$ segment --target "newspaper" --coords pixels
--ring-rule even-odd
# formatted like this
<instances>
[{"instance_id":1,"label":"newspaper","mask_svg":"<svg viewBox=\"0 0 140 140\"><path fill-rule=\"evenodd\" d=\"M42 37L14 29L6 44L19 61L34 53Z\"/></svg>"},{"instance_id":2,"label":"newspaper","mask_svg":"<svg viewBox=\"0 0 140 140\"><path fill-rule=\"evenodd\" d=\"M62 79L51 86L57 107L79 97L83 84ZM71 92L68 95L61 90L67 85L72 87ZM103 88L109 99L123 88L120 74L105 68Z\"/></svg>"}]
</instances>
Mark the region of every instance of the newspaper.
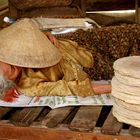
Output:
<instances>
[{"instance_id":1,"label":"newspaper","mask_svg":"<svg viewBox=\"0 0 140 140\"><path fill-rule=\"evenodd\" d=\"M104 94L92 96L85 97L73 96L66 96L62 97L58 96L50 96L36 97L32 97L26 96L22 94L17 98L16 97L15 101L11 102L11 103L0 100L0 106L7 107L27 107L44 106L48 106L53 109L56 108L67 106L71 106L86 105L113 105L113 98L111 94Z\"/></svg>"}]
</instances>

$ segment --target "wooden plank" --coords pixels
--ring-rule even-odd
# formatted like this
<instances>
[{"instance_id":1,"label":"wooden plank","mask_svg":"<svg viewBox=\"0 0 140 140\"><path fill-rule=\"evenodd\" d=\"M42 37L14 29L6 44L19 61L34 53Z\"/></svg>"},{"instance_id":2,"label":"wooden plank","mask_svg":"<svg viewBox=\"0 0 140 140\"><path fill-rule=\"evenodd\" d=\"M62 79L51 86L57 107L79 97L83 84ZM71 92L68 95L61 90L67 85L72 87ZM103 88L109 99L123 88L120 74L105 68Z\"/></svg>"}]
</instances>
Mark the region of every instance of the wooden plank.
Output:
<instances>
[{"instance_id":1,"label":"wooden plank","mask_svg":"<svg viewBox=\"0 0 140 140\"><path fill-rule=\"evenodd\" d=\"M9 107L0 107L0 119L4 116L13 109Z\"/></svg>"},{"instance_id":2,"label":"wooden plank","mask_svg":"<svg viewBox=\"0 0 140 140\"><path fill-rule=\"evenodd\" d=\"M118 135L121 130L121 129L123 125L122 123L118 122L116 118L112 115L112 112L110 112L106 120L103 125L102 129L101 130L102 133L112 135Z\"/></svg>"},{"instance_id":3,"label":"wooden plank","mask_svg":"<svg viewBox=\"0 0 140 140\"><path fill-rule=\"evenodd\" d=\"M8 8L8 4L2 4L4 5L0 5L0 11L4 10L4 9Z\"/></svg>"},{"instance_id":4,"label":"wooden plank","mask_svg":"<svg viewBox=\"0 0 140 140\"><path fill-rule=\"evenodd\" d=\"M135 0L135 12L136 10L135 15L135 22L138 23L139 23L139 17L138 4L138 0Z\"/></svg>"},{"instance_id":5,"label":"wooden plank","mask_svg":"<svg viewBox=\"0 0 140 140\"><path fill-rule=\"evenodd\" d=\"M102 127L110 112L112 108L112 106L103 106L99 117L97 123L96 122L96 127L100 127L101 128Z\"/></svg>"},{"instance_id":6,"label":"wooden plank","mask_svg":"<svg viewBox=\"0 0 140 140\"><path fill-rule=\"evenodd\" d=\"M30 124L30 127L40 127L38 128L45 127L42 125L42 121L46 115L47 114L50 112L51 108L49 107L44 107L44 108L43 112L39 115L37 119Z\"/></svg>"},{"instance_id":7,"label":"wooden plank","mask_svg":"<svg viewBox=\"0 0 140 140\"><path fill-rule=\"evenodd\" d=\"M65 125L70 124L73 119L75 116L80 107L81 106L74 106L74 107L69 115L63 120L62 124Z\"/></svg>"},{"instance_id":8,"label":"wooden plank","mask_svg":"<svg viewBox=\"0 0 140 140\"><path fill-rule=\"evenodd\" d=\"M138 22L136 23L140 24L140 6L137 11L138 11L137 14L138 12L137 17L138 15L137 20Z\"/></svg>"},{"instance_id":9,"label":"wooden plank","mask_svg":"<svg viewBox=\"0 0 140 140\"><path fill-rule=\"evenodd\" d=\"M115 136L111 135L104 135L100 133L94 133L78 132L67 130L50 129L46 128L45 129L30 127L16 127L4 126L0 126L0 138L10 139L28 140L139 140L139 138L129 135L126 134L124 135Z\"/></svg>"},{"instance_id":10,"label":"wooden plank","mask_svg":"<svg viewBox=\"0 0 140 140\"><path fill-rule=\"evenodd\" d=\"M138 128L131 126L129 129L129 133L133 135L134 136L140 137L140 128ZM140 138L139 137L139 139L140 139Z\"/></svg>"},{"instance_id":11,"label":"wooden plank","mask_svg":"<svg viewBox=\"0 0 140 140\"><path fill-rule=\"evenodd\" d=\"M93 131L93 130L95 126L97 121L100 114L101 108L103 107L98 106L94 107L96 106L81 106L76 115L72 121L69 126L70 129L72 130L88 132Z\"/></svg>"},{"instance_id":12,"label":"wooden plank","mask_svg":"<svg viewBox=\"0 0 140 140\"><path fill-rule=\"evenodd\" d=\"M2 27L4 23L3 19L5 16L9 16L9 11L10 10L6 9L2 11L0 11L0 29Z\"/></svg>"},{"instance_id":13,"label":"wooden plank","mask_svg":"<svg viewBox=\"0 0 140 140\"><path fill-rule=\"evenodd\" d=\"M43 120L43 119L46 115L47 114L51 111L51 108L46 106L46 108L45 106L43 112L41 112L41 113L36 120L36 121L33 122L39 121L37 122L39 122Z\"/></svg>"},{"instance_id":14,"label":"wooden plank","mask_svg":"<svg viewBox=\"0 0 140 140\"><path fill-rule=\"evenodd\" d=\"M63 108L59 108L51 110L44 118L40 123L42 126L46 126L50 128L53 128L58 126L58 124L59 124L66 118L73 108L74 107L61 107Z\"/></svg>"},{"instance_id":15,"label":"wooden plank","mask_svg":"<svg viewBox=\"0 0 140 140\"><path fill-rule=\"evenodd\" d=\"M4 15L5 14L9 15L7 14L9 11L8 7L7 9L5 9L1 11L0 12L0 16Z\"/></svg>"},{"instance_id":16,"label":"wooden plank","mask_svg":"<svg viewBox=\"0 0 140 140\"><path fill-rule=\"evenodd\" d=\"M18 18L21 11L21 10L16 9L14 5L10 2L10 0L8 2L9 10L9 14L11 18L16 19Z\"/></svg>"},{"instance_id":17,"label":"wooden plank","mask_svg":"<svg viewBox=\"0 0 140 140\"><path fill-rule=\"evenodd\" d=\"M19 110L13 114L12 118L10 120L13 124L21 126L29 126L39 115L42 111L44 107L30 107L28 108L24 108L21 110Z\"/></svg>"},{"instance_id":18,"label":"wooden plank","mask_svg":"<svg viewBox=\"0 0 140 140\"><path fill-rule=\"evenodd\" d=\"M14 124L13 124L8 120L0 120L0 126L14 126Z\"/></svg>"}]
</instances>

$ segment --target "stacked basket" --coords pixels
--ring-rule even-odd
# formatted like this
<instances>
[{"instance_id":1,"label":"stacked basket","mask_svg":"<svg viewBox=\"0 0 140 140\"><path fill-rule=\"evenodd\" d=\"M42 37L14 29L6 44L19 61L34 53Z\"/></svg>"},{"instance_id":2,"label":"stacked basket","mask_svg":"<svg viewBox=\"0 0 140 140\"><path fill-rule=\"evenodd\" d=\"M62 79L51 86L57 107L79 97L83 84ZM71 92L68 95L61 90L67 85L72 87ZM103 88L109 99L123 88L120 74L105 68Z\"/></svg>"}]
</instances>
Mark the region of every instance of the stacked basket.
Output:
<instances>
[{"instance_id":1,"label":"stacked basket","mask_svg":"<svg viewBox=\"0 0 140 140\"><path fill-rule=\"evenodd\" d=\"M140 128L140 56L131 56L127 57L121 58L116 61L115 62L113 66L115 74L115 75L112 80L112 94L114 97L113 114L118 120L119 121L125 123L130 124L133 126Z\"/></svg>"}]
</instances>

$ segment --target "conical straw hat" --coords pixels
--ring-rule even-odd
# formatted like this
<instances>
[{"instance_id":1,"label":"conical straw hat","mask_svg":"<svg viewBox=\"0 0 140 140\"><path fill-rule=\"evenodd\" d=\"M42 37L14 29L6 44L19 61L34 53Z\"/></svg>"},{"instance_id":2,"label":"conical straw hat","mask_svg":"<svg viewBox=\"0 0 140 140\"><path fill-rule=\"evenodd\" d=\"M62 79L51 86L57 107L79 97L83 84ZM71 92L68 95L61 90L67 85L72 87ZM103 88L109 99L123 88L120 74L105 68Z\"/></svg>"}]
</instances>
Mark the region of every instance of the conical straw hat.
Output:
<instances>
[{"instance_id":1,"label":"conical straw hat","mask_svg":"<svg viewBox=\"0 0 140 140\"><path fill-rule=\"evenodd\" d=\"M60 61L61 57L61 55L59 51L49 40L38 28L31 20L26 18L27 19L23 19L0 31L0 61L13 65L24 67L35 68L39 68L48 67L52 66L56 64Z\"/></svg>"},{"instance_id":2,"label":"conical straw hat","mask_svg":"<svg viewBox=\"0 0 140 140\"><path fill-rule=\"evenodd\" d=\"M129 57L124 57L119 59L115 61L113 67L115 70L116 72L117 70L120 74L133 77L138 78L140 78L140 56L127 56Z\"/></svg>"}]
</instances>

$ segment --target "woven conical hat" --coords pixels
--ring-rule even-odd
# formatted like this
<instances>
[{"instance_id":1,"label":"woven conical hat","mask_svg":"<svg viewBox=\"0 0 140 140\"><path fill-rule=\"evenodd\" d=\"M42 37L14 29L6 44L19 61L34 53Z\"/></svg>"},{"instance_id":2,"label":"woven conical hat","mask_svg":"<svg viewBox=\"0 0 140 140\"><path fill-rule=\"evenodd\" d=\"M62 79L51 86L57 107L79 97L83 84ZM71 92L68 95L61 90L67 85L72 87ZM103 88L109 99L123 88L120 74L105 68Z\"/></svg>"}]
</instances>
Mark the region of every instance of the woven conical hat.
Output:
<instances>
[{"instance_id":1,"label":"woven conical hat","mask_svg":"<svg viewBox=\"0 0 140 140\"><path fill-rule=\"evenodd\" d=\"M130 56L128 57L124 57L119 59L115 61L113 67L115 70L116 72L117 70L120 74L129 76L137 78L140 78L140 56Z\"/></svg>"},{"instance_id":2,"label":"woven conical hat","mask_svg":"<svg viewBox=\"0 0 140 140\"><path fill-rule=\"evenodd\" d=\"M23 19L0 31L0 61L13 65L24 67L37 68L49 67L54 65L58 63L60 61L61 57L61 55L59 51L49 40L38 28L31 20L26 18L27 19Z\"/></svg>"}]
</instances>

